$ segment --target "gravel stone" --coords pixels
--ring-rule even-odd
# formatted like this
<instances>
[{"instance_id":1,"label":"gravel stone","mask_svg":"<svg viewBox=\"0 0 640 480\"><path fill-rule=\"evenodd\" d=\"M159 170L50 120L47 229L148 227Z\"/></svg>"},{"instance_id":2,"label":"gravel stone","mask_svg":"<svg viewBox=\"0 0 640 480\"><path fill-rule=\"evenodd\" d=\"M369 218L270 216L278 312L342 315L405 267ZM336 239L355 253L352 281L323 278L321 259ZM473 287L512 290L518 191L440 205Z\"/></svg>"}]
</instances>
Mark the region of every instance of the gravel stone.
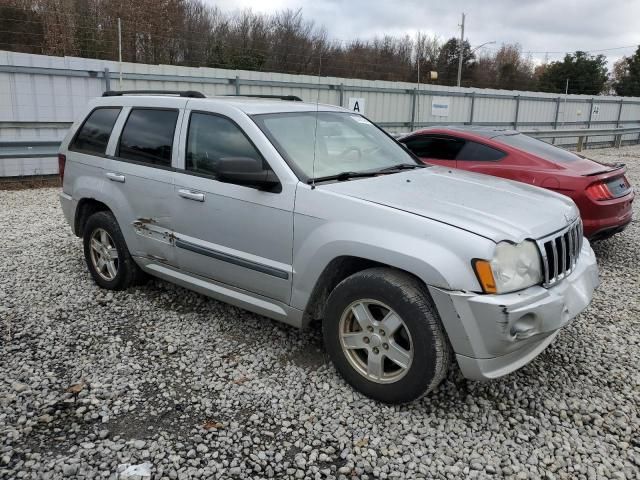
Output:
<instances>
[{"instance_id":1,"label":"gravel stone","mask_svg":"<svg viewBox=\"0 0 640 480\"><path fill-rule=\"evenodd\" d=\"M590 307L561 331L560 335L536 360L507 377L483 384L464 380L454 368L436 391L414 403L392 407L363 398L342 380L326 358L318 326L303 332L158 280L123 292L107 292L97 287L88 274L82 254L82 242L72 234L63 217L57 198L60 189L0 190L0 223L3 233L0 254L0 478L117 478L119 465L151 463L152 478L165 479L346 479L491 478L572 479L640 479L640 267L640 199L634 204L636 218L624 233L594 245L603 282ZM585 151L586 157L627 164L629 181L640 187L640 146Z\"/></svg>"}]
</instances>

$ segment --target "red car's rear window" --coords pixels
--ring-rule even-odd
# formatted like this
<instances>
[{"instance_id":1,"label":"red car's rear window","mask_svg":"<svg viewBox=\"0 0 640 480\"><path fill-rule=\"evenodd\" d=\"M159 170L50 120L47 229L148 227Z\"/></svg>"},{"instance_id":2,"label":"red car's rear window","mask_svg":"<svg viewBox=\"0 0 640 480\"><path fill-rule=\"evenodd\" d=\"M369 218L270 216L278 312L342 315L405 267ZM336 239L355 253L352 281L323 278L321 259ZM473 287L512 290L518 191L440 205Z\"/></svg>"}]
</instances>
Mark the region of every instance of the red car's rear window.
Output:
<instances>
[{"instance_id":1,"label":"red car's rear window","mask_svg":"<svg viewBox=\"0 0 640 480\"><path fill-rule=\"evenodd\" d=\"M500 135L492 139L522 150L542 158L546 160L565 163L575 161L581 158L573 153L545 142L528 136L523 134L511 134L507 135Z\"/></svg>"}]
</instances>

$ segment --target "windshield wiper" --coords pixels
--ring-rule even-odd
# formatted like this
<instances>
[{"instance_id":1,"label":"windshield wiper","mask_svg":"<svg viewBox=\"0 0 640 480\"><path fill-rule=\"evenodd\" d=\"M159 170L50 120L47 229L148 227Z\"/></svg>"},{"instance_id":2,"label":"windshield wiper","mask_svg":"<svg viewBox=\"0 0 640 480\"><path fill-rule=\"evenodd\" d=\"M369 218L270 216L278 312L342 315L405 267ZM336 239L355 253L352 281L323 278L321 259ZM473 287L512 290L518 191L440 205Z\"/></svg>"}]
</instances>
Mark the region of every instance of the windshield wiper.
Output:
<instances>
[{"instance_id":1,"label":"windshield wiper","mask_svg":"<svg viewBox=\"0 0 640 480\"><path fill-rule=\"evenodd\" d=\"M397 164L377 170L377 172L389 172L399 170L403 170L419 168L424 168L428 167L428 165L420 164L412 164L400 163L402 164Z\"/></svg>"},{"instance_id":2,"label":"windshield wiper","mask_svg":"<svg viewBox=\"0 0 640 480\"><path fill-rule=\"evenodd\" d=\"M419 168L426 168L428 165L414 164L406 164L397 164L380 169L360 172L348 171L341 172L337 174L309 179L306 183L311 184L318 182L329 181L333 180L344 181L354 178L358 178L371 177L386 173L391 173L396 171Z\"/></svg>"},{"instance_id":3,"label":"windshield wiper","mask_svg":"<svg viewBox=\"0 0 640 480\"><path fill-rule=\"evenodd\" d=\"M369 171L357 172L349 171L345 171L337 174L320 177L312 178L306 181L308 184L312 184L316 182L330 181L333 180L344 181L353 178L359 178L376 176L381 172L377 171Z\"/></svg>"}]
</instances>

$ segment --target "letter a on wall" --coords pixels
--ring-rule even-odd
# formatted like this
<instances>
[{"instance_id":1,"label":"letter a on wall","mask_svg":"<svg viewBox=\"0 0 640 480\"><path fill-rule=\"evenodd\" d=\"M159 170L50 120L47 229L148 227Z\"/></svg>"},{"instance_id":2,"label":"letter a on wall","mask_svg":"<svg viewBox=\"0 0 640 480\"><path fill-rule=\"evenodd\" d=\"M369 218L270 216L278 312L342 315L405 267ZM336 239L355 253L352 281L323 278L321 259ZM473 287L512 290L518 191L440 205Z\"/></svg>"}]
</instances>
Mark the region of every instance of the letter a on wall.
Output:
<instances>
[{"instance_id":1,"label":"letter a on wall","mask_svg":"<svg viewBox=\"0 0 640 480\"><path fill-rule=\"evenodd\" d=\"M365 114L365 99L361 98L349 97L348 106L349 110L353 111L360 114Z\"/></svg>"}]
</instances>

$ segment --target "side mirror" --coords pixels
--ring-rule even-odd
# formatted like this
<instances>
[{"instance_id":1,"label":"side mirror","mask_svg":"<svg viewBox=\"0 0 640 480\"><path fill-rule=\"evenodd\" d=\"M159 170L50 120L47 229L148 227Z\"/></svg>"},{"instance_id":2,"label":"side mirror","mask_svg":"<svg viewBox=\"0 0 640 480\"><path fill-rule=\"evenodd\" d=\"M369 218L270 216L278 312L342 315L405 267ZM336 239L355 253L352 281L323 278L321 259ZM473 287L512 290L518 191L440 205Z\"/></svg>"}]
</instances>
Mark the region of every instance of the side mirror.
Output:
<instances>
[{"instance_id":1,"label":"side mirror","mask_svg":"<svg viewBox=\"0 0 640 480\"><path fill-rule=\"evenodd\" d=\"M264 164L262 159L247 157L225 157L218 160L217 171L217 176L220 181L235 184L256 187L263 190L274 190L281 184L272 170L264 168Z\"/></svg>"}]
</instances>

